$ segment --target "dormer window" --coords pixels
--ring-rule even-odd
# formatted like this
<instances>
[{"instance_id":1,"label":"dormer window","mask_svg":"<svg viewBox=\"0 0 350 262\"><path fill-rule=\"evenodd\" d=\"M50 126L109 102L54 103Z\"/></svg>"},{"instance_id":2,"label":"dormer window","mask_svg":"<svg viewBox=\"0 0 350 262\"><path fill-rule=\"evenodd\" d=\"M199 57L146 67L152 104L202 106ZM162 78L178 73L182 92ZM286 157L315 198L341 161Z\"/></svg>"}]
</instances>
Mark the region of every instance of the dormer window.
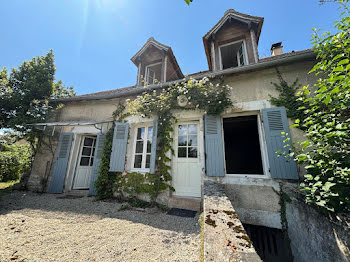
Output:
<instances>
[{"instance_id":1,"label":"dormer window","mask_svg":"<svg viewBox=\"0 0 350 262\"><path fill-rule=\"evenodd\" d=\"M146 66L145 77L145 84L148 85L156 84L161 82L162 78L161 79L162 69L162 62L157 62L159 63L154 63Z\"/></svg>"},{"instance_id":2,"label":"dormer window","mask_svg":"<svg viewBox=\"0 0 350 262\"><path fill-rule=\"evenodd\" d=\"M222 45L219 46L219 50L220 68L221 70L235 67L242 66L248 64L247 59L245 42L244 40L240 40L238 41L237 41Z\"/></svg>"},{"instance_id":3,"label":"dormer window","mask_svg":"<svg viewBox=\"0 0 350 262\"><path fill-rule=\"evenodd\" d=\"M173 53L170 47L160 43L151 36L144 45L131 59L134 64L138 67L138 71L136 85L137 86L159 84L184 78L184 77Z\"/></svg>"}]
</instances>

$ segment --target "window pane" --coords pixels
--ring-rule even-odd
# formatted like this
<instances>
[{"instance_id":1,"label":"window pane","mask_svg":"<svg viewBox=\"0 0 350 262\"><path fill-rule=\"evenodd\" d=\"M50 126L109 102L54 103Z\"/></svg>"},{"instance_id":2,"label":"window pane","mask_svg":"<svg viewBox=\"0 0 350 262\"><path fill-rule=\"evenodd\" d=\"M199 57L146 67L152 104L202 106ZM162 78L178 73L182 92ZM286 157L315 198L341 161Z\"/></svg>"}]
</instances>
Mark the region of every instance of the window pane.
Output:
<instances>
[{"instance_id":1,"label":"window pane","mask_svg":"<svg viewBox=\"0 0 350 262\"><path fill-rule=\"evenodd\" d=\"M186 157L186 153L187 149L186 147L179 147L178 150L178 157Z\"/></svg>"},{"instance_id":2,"label":"window pane","mask_svg":"<svg viewBox=\"0 0 350 262\"><path fill-rule=\"evenodd\" d=\"M150 159L151 155L147 154L146 157L146 168L150 168Z\"/></svg>"},{"instance_id":3,"label":"window pane","mask_svg":"<svg viewBox=\"0 0 350 262\"><path fill-rule=\"evenodd\" d=\"M148 140L147 143L147 153L151 153L151 145L152 145L151 141Z\"/></svg>"},{"instance_id":4,"label":"window pane","mask_svg":"<svg viewBox=\"0 0 350 262\"><path fill-rule=\"evenodd\" d=\"M189 147L188 150L188 157L191 158L197 158L197 147Z\"/></svg>"},{"instance_id":5,"label":"window pane","mask_svg":"<svg viewBox=\"0 0 350 262\"><path fill-rule=\"evenodd\" d=\"M142 139L143 140L144 139L145 129L143 126L142 128L138 128L137 135L137 140L141 140Z\"/></svg>"},{"instance_id":6,"label":"window pane","mask_svg":"<svg viewBox=\"0 0 350 262\"><path fill-rule=\"evenodd\" d=\"M135 155L134 169L135 168L141 168L142 162L142 155Z\"/></svg>"},{"instance_id":7,"label":"window pane","mask_svg":"<svg viewBox=\"0 0 350 262\"><path fill-rule=\"evenodd\" d=\"M136 144L136 148L135 153L143 153L143 143L145 142L141 141L137 141Z\"/></svg>"},{"instance_id":8,"label":"window pane","mask_svg":"<svg viewBox=\"0 0 350 262\"><path fill-rule=\"evenodd\" d=\"M93 142L93 139L91 138L85 137L84 142L84 146L92 146Z\"/></svg>"},{"instance_id":9,"label":"window pane","mask_svg":"<svg viewBox=\"0 0 350 262\"><path fill-rule=\"evenodd\" d=\"M187 136L179 136L178 139L178 145L181 146L186 146L187 144Z\"/></svg>"},{"instance_id":10,"label":"window pane","mask_svg":"<svg viewBox=\"0 0 350 262\"><path fill-rule=\"evenodd\" d=\"M90 157L81 157L80 166L88 166L89 164Z\"/></svg>"},{"instance_id":11,"label":"window pane","mask_svg":"<svg viewBox=\"0 0 350 262\"><path fill-rule=\"evenodd\" d=\"M92 157L90 162L90 166L93 166L94 158Z\"/></svg>"},{"instance_id":12,"label":"window pane","mask_svg":"<svg viewBox=\"0 0 350 262\"><path fill-rule=\"evenodd\" d=\"M188 136L188 145L191 146L197 146L197 135L190 135L192 136Z\"/></svg>"},{"instance_id":13,"label":"window pane","mask_svg":"<svg viewBox=\"0 0 350 262\"><path fill-rule=\"evenodd\" d=\"M191 124L187 126L189 127L188 128L189 132L187 133L192 134L197 134L197 125L195 124Z\"/></svg>"},{"instance_id":14,"label":"window pane","mask_svg":"<svg viewBox=\"0 0 350 262\"><path fill-rule=\"evenodd\" d=\"M152 140L153 131L153 127L148 127L148 133L147 138L148 140Z\"/></svg>"},{"instance_id":15,"label":"window pane","mask_svg":"<svg viewBox=\"0 0 350 262\"><path fill-rule=\"evenodd\" d=\"M91 152L91 147L83 147L82 154L84 156L90 156Z\"/></svg>"},{"instance_id":16,"label":"window pane","mask_svg":"<svg viewBox=\"0 0 350 262\"><path fill-rule=\"evenodd\" d=\"M187 135L187 125L179 125L178 128L178 133L179 137L181 135Z\"/></svg>"},{"instance_id":17,"label":"window pane","mask_svg":"<svg viewBox=\"0 0 350 262\"><path fill-rule=\"evenodd\" d=\"M96 155L95 154L95 146L93 149L92 156Z\"/></svg>"}]
</instances>

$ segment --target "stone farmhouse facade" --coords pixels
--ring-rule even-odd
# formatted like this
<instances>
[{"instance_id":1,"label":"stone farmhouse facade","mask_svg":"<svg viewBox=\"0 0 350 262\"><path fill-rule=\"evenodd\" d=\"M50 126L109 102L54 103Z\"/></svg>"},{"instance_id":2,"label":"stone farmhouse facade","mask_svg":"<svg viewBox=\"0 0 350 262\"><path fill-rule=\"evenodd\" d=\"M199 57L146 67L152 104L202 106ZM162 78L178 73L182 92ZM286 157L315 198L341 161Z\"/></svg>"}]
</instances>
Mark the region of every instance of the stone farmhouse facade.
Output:
<instances>
[{"instance_id":1,"label":"stone farmhouse facade","mask_svg":"<svg viewBox=\"0 0 350 262\"><path fill-rule=\"evenodd\" d=\"M151 38L144 45L131 59L138 69L136 84L133 86L52 101L65 104L54 121L38 124L38 128L44 128L53 133L59 132L59 139L54 144L54 159L48 149L43 149L36 155L28 184L31 190L38 190L42 178L48 178L48 193L65 193L78 190L87 194L95 194L94 183L97 177L101 151L106 132L114 126L113 150L110 165L112 171L153 172L155 157L155 149L151 145L154 140L157 121L133 116L126 117L126 123L114 123L111 116L117 104L128 99L133 99L147 88L156 90L192 78L196 79L221 77L224 84L232 87L231 96L234 106L220 115L208 116L202 111L174 111L177 121L174 125L174 147L175 153L171 158L172 185L176 192L167 191L160 196L158 201L171 207L198 208L202 198L204 181L213 180L225 185L226 191L243 223L277 228L281 228L279 189L281 181L296 182L304 173L295 163L277 155L276 151L283 150L283 139L280 133L284 131L290 135L293 142L300 140L304 135L298 130L288 128L292 121L287 118L285 108L273 106L270 102L271 96L279 96L272 82L278 82L276 68L288 83L293 83L297 78L302 86L317 82L315 76L308 73L315 62L315 55L312 50L306 50L283 53L281 43L274 44L271 49L271 57L259 58L258 46L264 18L243 14L231 9L202 37L209 70L184 76L171 48Z\"/></svg>"}]
</instances>

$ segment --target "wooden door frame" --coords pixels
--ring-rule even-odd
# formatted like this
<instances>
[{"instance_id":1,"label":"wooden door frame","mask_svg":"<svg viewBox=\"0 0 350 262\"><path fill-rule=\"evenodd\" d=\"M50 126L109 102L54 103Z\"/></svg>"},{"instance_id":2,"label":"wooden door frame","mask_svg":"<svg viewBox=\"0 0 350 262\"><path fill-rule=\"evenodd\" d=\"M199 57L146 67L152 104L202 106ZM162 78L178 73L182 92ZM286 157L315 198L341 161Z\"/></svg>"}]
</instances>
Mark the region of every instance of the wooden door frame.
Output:
<instances>
[{"instance_id":1,"label":"wooden door frame","mask_svg":"<svg viewBox=\"0 0 350 262\"><path fill-rule=\"evenodd\" d=\"M71 186L71 190L87 190L90 188L84 189L77 189L74 187L76 175L77 169L80 162L80 161L82 154L82 150L85 137L95 138L95 147L96 145L97 137L96 135L86 134L81 134L79 140L80 138L78 150L78 154L75 160L75 164L74 171L72 178ZM93 168L93 166L90 167Z\"/></svg>"},{"instance_id":2,"label":"wooden door frame","mask_svg":"<svg viewBox=\"0 0 350 262\"><path fill-rule=\"evenodd\" d=\"M201 173L201 177L199 185L201 193L202 196L203 173L203 169L204 147L204 135L202 131L201 131L203 123L204 122L200 119L196 118L195 119L191 118L192 119L183 119L177 120L179 121L173 125L175 125L173 135L174 140L173 143L173 147L176 147L174 151L174 155L172 158L172 168L171 173L173 178L172 181L172 186L174 186L174 182L175 174L174 165L175 159L178 159L177 155L178 149L178 143L177 145L178 137L178 126L182 124L197 124L197 144L198 142L197 149L197 157L199 166ZM171 192L172 195L176 197L186 198L186 196L179 196L175 194L177 193ZM188 198L193 198L192 196L188 196Z\"/></svg>"}]
</instances>

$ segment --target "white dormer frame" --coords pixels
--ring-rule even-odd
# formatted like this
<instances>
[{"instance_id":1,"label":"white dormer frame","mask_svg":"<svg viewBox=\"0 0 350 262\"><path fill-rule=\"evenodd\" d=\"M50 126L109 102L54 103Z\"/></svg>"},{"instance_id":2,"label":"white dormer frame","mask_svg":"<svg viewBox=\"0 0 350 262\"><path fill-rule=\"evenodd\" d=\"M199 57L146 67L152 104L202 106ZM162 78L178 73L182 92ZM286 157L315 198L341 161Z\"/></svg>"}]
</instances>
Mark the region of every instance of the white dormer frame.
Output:
<instances>
[{"instance_id":1,"label":"white dormer frame","mask_svg":"<svg viewBox=\"0 0 350 262\"><path fill-rule=\"evenodd\" d=\"M220 45L218 46L219 60L219 66L220 70L223 70L222 59L221 52L221 48L227 46L240 42L244 42L242 44L243 48L243 52L244 60L245 64L243 65L247 65L249 64L247 51L246 44L246 40L244 39L240 39L242 40L239 40L227 43L227 44ZM242 66L240 65L240 61L238 55L239 54L236 54L237 56L238 66Z\"/></svg>"},{"instance_id":2,"label":"white dormer frame","mask_svg":"<svg viewBox=\"0 0 350 262\"><path fill-rule=\"evenodd\" d=\"M144 84L148 85L157 84L154 82L155 76L155 72L153 78L153 83L149 83L149 68L153 66L161 64L162 66L161 72L160 74L161 78L162 78L163 67L162 62L156 62L158 63L149 64L145 66L145 77L146 83ZM161 79L157 79L159 83L162 82L162 79Z\"/></svg>"}]
</instances>

